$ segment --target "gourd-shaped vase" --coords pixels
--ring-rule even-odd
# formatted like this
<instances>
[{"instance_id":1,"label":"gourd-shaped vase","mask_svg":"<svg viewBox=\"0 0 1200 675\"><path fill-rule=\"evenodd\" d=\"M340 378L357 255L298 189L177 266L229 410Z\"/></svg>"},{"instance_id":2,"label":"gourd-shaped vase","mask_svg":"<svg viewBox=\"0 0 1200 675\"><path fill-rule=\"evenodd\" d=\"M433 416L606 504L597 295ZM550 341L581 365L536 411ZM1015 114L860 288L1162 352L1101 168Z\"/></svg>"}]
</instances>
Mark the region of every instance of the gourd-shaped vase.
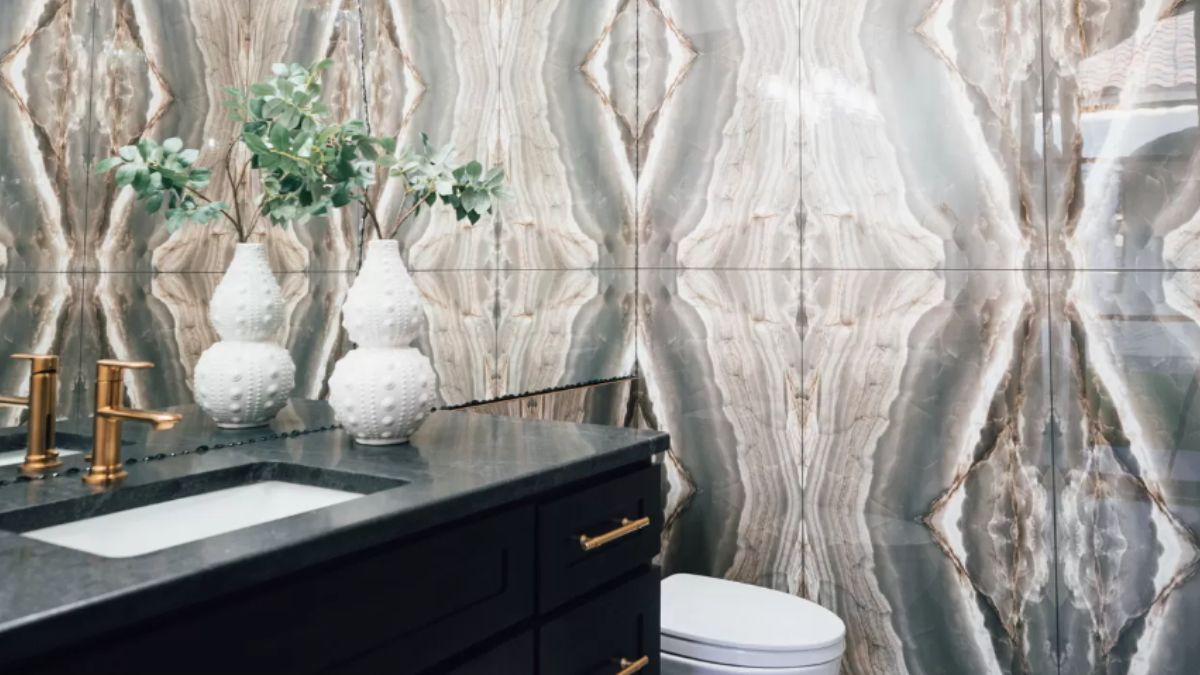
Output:
<instances>
[{"instance_id":1,"label":"gourd-shaped vase","mask_svg":"<svg viewBox=\"0 0 1200 675\"><path fill-rule=\"evenodd\" d=\"M284 308L281 290L269 266L265 245L256 243L239 243L229 268L216 288L210 306L210 319L221 339L206 350L196 364L194 375L194 391L197 402L219 427L232 429L249 428L266 425L285 405L294 387L295 367L288 351L279 344L284 320Z\"/></svg>"},{"instance_id":2,"label":"gourd-shaped vase","mask_svg":"<svg viewBox=\"0 0 1200 675\"><path fill-rule=\"evenodd\" d=\"M435 401L436 378L431 361L411 345L421 333L425 320L419 292L401 258L398 241L384 240L369 242L363 265L343 304L343 324L356 348L337 362L330 378L330 402L338 420L358 443L369 445L390 445L404 443L430 412Z\"/></svg>"}]
</instances>

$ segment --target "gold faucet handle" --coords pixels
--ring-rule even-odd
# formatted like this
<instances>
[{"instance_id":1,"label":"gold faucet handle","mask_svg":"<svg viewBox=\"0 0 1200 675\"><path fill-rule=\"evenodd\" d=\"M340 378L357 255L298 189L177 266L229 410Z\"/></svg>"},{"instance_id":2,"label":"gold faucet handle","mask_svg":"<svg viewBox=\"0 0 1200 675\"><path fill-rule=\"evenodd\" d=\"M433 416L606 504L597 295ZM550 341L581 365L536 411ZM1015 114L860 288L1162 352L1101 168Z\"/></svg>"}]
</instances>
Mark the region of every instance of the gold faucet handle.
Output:
<instances>
[{"instance_id":1,"label":"gold faucet handle","mask_svg":"<svg viewBox=\"0 0 1200 675\"><path fill-rule=\"evenodd\" d=\"M16 360L26 360L31 362L31 374L53 372L58 372L59 360L58 355L48 354L17 353L10 357Z\"/></svg>"},{"instance_id":2,"label":"gold faucet handle","mask_svg":"<svg viewBox=\"0 0 1200 675\"><path fill-rule=\"evenodd\" d=\"M58 372L59 356L50 354L40 354L18 353L11 356L14 360L27 360L31 362L31 380L40 374L47 374L52 375ZM0 405L6 405L20 407L27 407L31 404L29 397L0 395Z\"/></svg>"},{"instance_id":3,"label":"gold faucet handle","mask_svg":"<svg viewBox=\"0 0 1200 675\"><path fill-rule=\"evenodd\" d=\"M129 369L137 370L154 368L154 364L147 361L126 361L114 359L102 359L97 362L97 379L101 382L120 380L124 370Z\"/></svg>"}]
</instances>

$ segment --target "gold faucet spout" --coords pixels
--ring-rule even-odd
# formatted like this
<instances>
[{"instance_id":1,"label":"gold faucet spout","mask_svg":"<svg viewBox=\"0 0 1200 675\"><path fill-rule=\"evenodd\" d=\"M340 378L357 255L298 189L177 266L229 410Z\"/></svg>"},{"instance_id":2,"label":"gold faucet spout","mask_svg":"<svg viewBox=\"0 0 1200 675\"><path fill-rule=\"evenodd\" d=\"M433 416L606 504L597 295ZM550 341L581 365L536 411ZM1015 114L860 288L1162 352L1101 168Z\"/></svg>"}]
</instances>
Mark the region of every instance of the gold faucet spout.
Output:
<instances>
[{"instance_id":1,"label":"gold faucet spout","mask_svg":"<svg viewBox=\"0 0 1200 675\"><path fill-rule=\"evenodd\" d=\"M156 430L166 430L172 428L182 419L181 414L120 408L96 410L96 415L124 421L148 423Z\"/></svg>"},{"instance_id":2,"label":"gold faucet spout","mask_svg":"<svg viewBox=\"0 0 1200 675\"><path fill-rule=\"evenodd\" d=\"M94 420L94 442L90 468L83 478L84 482L94 485L102 485L121 480L127 475L120 460L121 426L125 421L150 424L156 430L172 429L182 418L179 414L165 412L130 409L123 407L124 393L123 372L127 369L144 369L153 367L152 363L111 360L100 360L97 365L96 402Z\"/></svg>"}]
</instances>

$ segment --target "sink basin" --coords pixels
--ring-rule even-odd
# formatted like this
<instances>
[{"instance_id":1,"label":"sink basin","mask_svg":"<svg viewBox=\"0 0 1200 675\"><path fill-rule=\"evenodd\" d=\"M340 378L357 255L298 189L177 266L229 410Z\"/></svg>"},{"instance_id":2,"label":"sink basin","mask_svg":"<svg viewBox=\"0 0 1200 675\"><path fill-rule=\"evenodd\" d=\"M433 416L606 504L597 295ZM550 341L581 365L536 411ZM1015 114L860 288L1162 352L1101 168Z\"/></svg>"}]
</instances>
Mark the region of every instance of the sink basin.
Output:
<instances>
[{"instance_id":1,"label":"sink basin","mask_svg":"<svg viewBox=\"0 0 1200 675\"><path fill-rule=\"evenodd\" d=\"M0 529L19 532L22 536L108 558L124 558L137 556L350 501L379 490L405 484L401 481L290 464L269 462L251 464L159 482L120 488L102 495L95 495L0 514ZM80 517L66 519L72 512Z\"/></svg>"},{"instance_id":2,"label":"sink basin","mask_svg":"<svg viewBox=\"0 0 1200 675\"><path fill-rule=\"evenodd\" d=\"M11 466L20 464L25 461L26 453L25 449L18 450L0 451L0 467ZM82 451L64 449L60 447L58 453L60 458L65 458L74 455L82 454Z\"/></svg>"}]
</instances>

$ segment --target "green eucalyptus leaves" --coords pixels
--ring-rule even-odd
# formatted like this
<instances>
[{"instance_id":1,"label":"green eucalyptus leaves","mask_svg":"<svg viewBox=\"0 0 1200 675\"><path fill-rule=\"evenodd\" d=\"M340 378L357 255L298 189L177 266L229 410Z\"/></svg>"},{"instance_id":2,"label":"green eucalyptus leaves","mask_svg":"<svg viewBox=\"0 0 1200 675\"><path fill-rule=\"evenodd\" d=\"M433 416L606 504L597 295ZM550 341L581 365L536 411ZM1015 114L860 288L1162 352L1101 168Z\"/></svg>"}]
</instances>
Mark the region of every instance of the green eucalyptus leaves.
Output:
<instances>
[{"instance_id":1,"label":"green eucalyptus leaves","mask_svg":"<svg viewBox=\"0 0 1200 675\"><path fill-rule=\"evenodd\" d=\"M241 241L247 241L262 218L275 225L299 224L357 201L363 205L379 238L385 236L369 192L382 174L403 180L406 206L387 236L392 236L406 220L440 201L454 209L457 219L475 223L499 201L509 196L502 169L485 170L477 160L452 167L453 146L433 147L423 133L420 148L406 148L398 154L394 139L373 137L364 120L328 121L329 107L321 101L321 76L333 63L326 59L308 68L295 64L274 64L271 78L252 84L248 92L234 87L225 88L230 118L241 123L240 137L227 144L217 179L229 187L219 200L212 196L212 170L195 166L200 153L174 137L159 144L147 137L119 149L118 154L97 164L97 173L114 171L118 187L130 186L150 214L164 208L168 230L173 232L184 223L204 223L223 218L231 224Z\"/></svg>"},{"instance_id":2,"label":"green eucalyptus leaves","mask_svg":"<svg viewBox=\"0 0 1200 675\"><path fill-rule=\"evenodd\" d=\"M97 167L97 173L106 173L116 168L115 180L118 187L130 186L149 213L157 213L165 204L167 229L173 233L183 222L208 222L221 216L223 204L210 202L200 191L208 187L211 171L193 166L199 154L197 149L184 149L180 138L169 138L160 145L151 139L143 138L135 145L121 147L118 155L101 161Z\"/></svg>"}]
</instances>

